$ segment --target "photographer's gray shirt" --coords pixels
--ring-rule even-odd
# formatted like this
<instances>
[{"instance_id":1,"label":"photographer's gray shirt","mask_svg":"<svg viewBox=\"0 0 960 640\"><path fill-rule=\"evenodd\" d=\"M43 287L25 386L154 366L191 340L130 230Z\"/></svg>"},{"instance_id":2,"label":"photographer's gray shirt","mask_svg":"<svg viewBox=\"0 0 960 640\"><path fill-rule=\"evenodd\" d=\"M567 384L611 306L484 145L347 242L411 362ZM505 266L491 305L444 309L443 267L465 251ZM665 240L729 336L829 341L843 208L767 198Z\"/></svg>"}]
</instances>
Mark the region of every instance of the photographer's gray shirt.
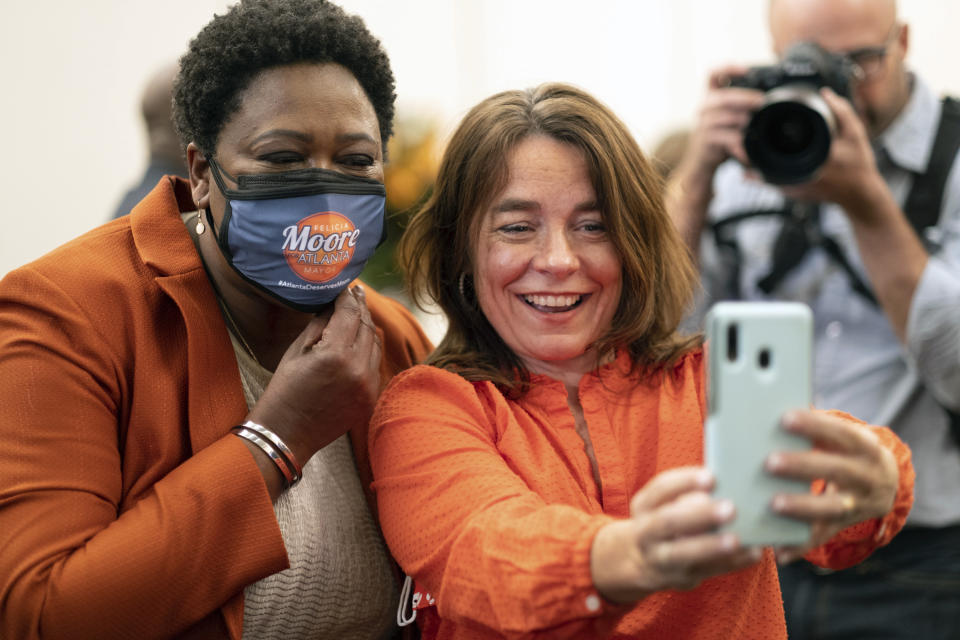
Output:
<instances>
[{"instance_id":1,"label":"photographer's gray shirt","mask_svg":"<svg viewBox=\"0 0 960 640\"><path fill-rule=\"evenodd\" d=\"M753 218L737 224L736 235L741 255L739 286L741 298L751 300L785 299L806 302L814 310L814 403L817 407L843 410L869 422L891 426L911 448L916 472L915 503L907 523L914 526L942 526L960 523L960 451L949 431L948 419L943 407L960 410L960 158L953 165L944 194L939 225L928 230L924 241L931 255L910 305L906 346L899 342L882 310L853 290L849 276L820 249L813 249L769 296L757 287L758 280L769 273L772 247L782 222L776 217ZM913 173L925 171L941 110L939 98L915 75L911 98L899 117L875 143L879 169L901 207L911 186ZM712 222L746 210L782 208L784 200L776 188L744 179L741 166L731 160L717 171L709 217ZM706 296L698 304L697 323L712 302L729 296L730 261L718 249L708 228L701 242L701 266ZM849 223L840 207L826 203L821 208L822 232L838 242L853 269L869 284Z\"/></svg>"}]
</instances>

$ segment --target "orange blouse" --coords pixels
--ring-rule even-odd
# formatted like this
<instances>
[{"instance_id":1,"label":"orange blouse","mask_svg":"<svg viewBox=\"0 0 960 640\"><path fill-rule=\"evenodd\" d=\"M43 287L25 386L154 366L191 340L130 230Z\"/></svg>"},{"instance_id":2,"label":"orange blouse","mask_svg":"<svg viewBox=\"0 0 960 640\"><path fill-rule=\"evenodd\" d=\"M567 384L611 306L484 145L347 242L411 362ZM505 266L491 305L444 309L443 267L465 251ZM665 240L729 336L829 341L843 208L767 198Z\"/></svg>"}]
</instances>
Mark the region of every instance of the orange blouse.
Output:
<instances>
[{"instance_id":1,"label":"orange blouse","mask_svg":"<svg viewBox=\"0 0 960 640\"><path fill-rule=\"evenodd\" d=\"M614 519L628 517L630 497L657 473L677 466L702 464L702 427L705 415L703 351L690 351L659 383L641 382L629 372L628 355L582 378L578 390L603 486L597 487L582 439L577 433L562 382L534 375L532 389L520 399L509 399L490 382L470 382L451 372L421 365L396 376L381 397L370 431L370 453L381 525L393 555L429 596L417 617L425 638L547 637L552 638L636 637L667 638L787 638L775 562L771 551L754 567L706 580L694 590L659 592L630 607L609 605L594 590L589 565L592 540L598 529ZM900 467L900 486L893 511L884 518L847 528L826 545L808 554L808 559L837 569L860 561L900 530L912 503L913 472L908 448L887 428L871 427L894 453Z\"/></svg>"}]
</instances>

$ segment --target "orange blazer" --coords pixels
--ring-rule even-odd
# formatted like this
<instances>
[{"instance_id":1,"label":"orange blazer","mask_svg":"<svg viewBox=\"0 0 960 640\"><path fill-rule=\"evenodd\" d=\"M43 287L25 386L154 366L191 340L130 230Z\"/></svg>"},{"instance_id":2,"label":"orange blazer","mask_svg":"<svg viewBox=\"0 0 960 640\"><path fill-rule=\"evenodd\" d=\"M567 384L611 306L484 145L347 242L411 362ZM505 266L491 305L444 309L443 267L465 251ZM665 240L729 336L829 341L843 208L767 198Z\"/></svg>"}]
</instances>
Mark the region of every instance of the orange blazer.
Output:
<instances>
[{"instance_id":1,"label":"orange blazer","mask_svg":"<svg viewBox=\"0 0 960 640\"><path fill-rule=\"evenodd\" d=\"M187 182L167 177L128 215L98 228L7 275L0 283L0 638L139 638L170 637L241 638L244 586L289 566L282 538L260 471L242 441L228 432L247 412L235 357L215 296L180 214L194 208ZM413 317L400 304L368 289L367 303L385 342L381 371L384 380L425 357L432 347ZM370 484L365 424L350 431L363 486Z\"/></svg>"}]
</instances>

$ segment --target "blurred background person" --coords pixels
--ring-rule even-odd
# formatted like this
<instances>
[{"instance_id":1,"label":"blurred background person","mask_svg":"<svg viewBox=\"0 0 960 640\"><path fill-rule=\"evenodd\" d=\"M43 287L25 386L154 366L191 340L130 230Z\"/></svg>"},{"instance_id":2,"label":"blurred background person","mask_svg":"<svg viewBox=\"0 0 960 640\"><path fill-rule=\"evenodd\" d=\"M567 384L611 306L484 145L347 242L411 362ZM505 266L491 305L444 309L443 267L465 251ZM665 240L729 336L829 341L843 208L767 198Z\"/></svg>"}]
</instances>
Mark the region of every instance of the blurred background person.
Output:
<instances>
[{"instance_id":1,"label":"blurred background person","mask_svg":"<svg viewBox=\"0 0 960 640\"><path fill-rule=\"evenodd\" d=\"M383 382L426 356L432 347L405 306L372 290L350 286L382 239L384 223L384 150L393 129L395 84L388 56L362 20L323 0L245 0L213 18L190 43L175 83L175 118L190 170L189 179L165 178L128 214L107 223L0 279L0 442L0 547L0 637L27 640L46 638L388 638L396 635L397 573L367 499L370 477L366 443L369 418Z\"/></svg>"},{"instance_id":2,"label":"blurred background person","mask_svg":"<svg viewBox=\"0 0 960 640\"><path fill-rule=\"evenodd\" d=\"M533 89L495 94L470 110L447 144L432 197L413 217L400 243L399 255L415 300L436 302L450 319L449 330L427 362L398 375L382 394L371 425L370 450L377 503L385 538L402 567L419 585L413 599L424 638L787 638L773 551L742 547L735 535L717 530L735 516L732 503L711 497L713 477L703 466L704 356L700 337L676 332L697 280L689 255L662 205L661 180L618 118L590 95L570 85L546 84ZM902 525L911 504L913 476L907 448L887 429L826 412L797 411L788 427L817 443L817 449L769 458L770 473L806 480L829 478L826 491L778 495L771 508L812 524L807 546L780 550L785 556L803 553L823 566L849 567L889 540Z\"/></svg>"},{"instance_id":3,"label":"blurred background person","mask_svg":"<svg viewBox=\"0 0 960 640\"><path fill-rule=\"evenodd\" d=\"M671 130L661 137L654 145L650 154L651 162L665 181L678 165L685 154L690 137L690 130L687 126Z\"/></svg>"},{"instance_id":4,"label":"blurred background person","mask_svg":"<svg viewBox=\"0 0 960 640\"><path fill-rule=\"evenodd\" d=\"M113 218L125 215L156 186L157 182L165 175L187 177L186 162L181 145L173 124L172 115L173 83L178 70L177 63L170 63L155 71L148 80L141 99L141 113L146 134L148 150L147 164L141 179L125 193L113 214Z\"/></svg>"},{"instance_id":5,"label":"blurred background person","mask_svg":"<svg viewBox=\"0 0 960 640\"><path fill-rule=\"evenodd\" d=\"M769 5L769 29L775 53L793 61L766 78L787 71L774 85L783 86L808 63L832 89L784 97L776 108L792 102L792 111L773 111L774 94L744 67L730 66L713 72L686 155L670 179L667 208L699 260L707 297L701 308L720 298L802 301L813 307L815 319L815 404L844 410L876 424L887 424L911 447L916 473L916 502L903 532L856 569L831 573L802 562L780 568L790 638L955 638L960 625L960 395L960 161L960 109L954 100L942 100L906 62L914 31L899 17L894 0L772 0ZM825 137L816 137L821 125L833 120L835 129Z\"/></svg>"}]
</instances>

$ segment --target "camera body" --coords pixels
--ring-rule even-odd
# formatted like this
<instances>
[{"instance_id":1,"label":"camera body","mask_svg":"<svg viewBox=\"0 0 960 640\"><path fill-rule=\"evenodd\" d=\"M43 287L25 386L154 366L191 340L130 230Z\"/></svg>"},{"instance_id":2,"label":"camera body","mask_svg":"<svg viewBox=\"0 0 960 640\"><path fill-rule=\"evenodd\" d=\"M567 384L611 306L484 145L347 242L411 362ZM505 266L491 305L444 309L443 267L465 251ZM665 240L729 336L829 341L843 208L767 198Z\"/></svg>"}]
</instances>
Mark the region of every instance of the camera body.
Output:
<instances>
[{"instance_id":1,"label":"camera body","mask_svg":"<svg viewBox=\"0 0 960 640\"><path fill-rule=\"evenodd\" d=\"M800 42L790 47L781 61L775 65L751 67L745 75L731 78L729 85L765 91L765 103L752 116L744 132L744 147L751 164L761 173L766 181L775 184L795 184L809 181L826 160L835 130L835 118L818 91L826 86L842 97L850 98L850 81L853 77L853 65L845 56L829 53L813 42Z\"/></svg>"}]
</instances>

